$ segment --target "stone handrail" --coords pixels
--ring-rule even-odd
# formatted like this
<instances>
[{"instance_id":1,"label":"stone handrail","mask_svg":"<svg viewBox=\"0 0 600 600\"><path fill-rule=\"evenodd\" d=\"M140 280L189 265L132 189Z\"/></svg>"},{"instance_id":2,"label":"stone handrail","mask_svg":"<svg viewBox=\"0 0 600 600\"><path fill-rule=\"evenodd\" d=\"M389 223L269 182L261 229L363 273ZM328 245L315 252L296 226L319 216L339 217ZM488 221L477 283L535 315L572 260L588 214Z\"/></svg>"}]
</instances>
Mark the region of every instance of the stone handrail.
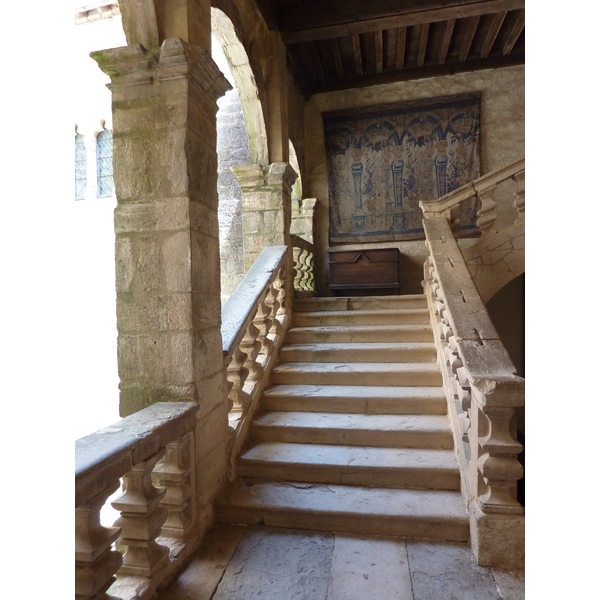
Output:
<instances>
[{"instance_id":1,"label":"stone handrail","mask_svg":"<svg viewBox=\"0 0 600 600\"><path fill-rule=\"evenodd\" d=\"M158 586L164 584L174 577L179 566L195 550L199 540L196 533L196 501L194 459L194 433L198 405L192 401L155 404L75 442L75 582L76 600L103 598L127 598L134 591L139 600L152 598ZM123 481L123 492L111 505L122 514L112 527L103 527L100 522L100 510L111 495L119 490L121 477Z\"/></svg>"},{"instance_id":2,"label":"stone handrail","mask_svg":"<svg viewBox=\"0 0 600 600\"><path fill-rule=\"evenodd\" d=\"M315 248L314 244L296 235L291 234L292 241L294 268L294 288L296 297L310 296L315 294L314 274L314 266Z\"/></svg>"},{"instance_id":3,"label":"stone handrail","mask_svg":"<svg viewBox=\"0 0 600 600\"><path fill-rule=\"evenodd\" d=\"M424 217L444 216L451 221L453 214L461 203L476 198L480 201L481 205L477 213L477 225L483 237L495 233L493 226L498 214L494 211L496 204L492 197L498 186L505 181L514 180L518 185L513 206L517 214L516 221L522 221L525 217L525 158L521 158L491 173L485 175L433 201L421 201L419 205L423 212Z\"/></svg>"},{"instance_id":4,"label":"stone handrail","mask_svg":"<svg viewBox=\"0 0 600 600\"><path fill-rule=\"evenodd\" d=\"M440 366L441 364L461 476L461 488L470 513L472 547L480 565L522 569L524 564L524 509L516 499L517 481L523 477L523 469L517 458L523 447L516 439L516 410L524 405L524 380L515 374L516 370L491 321L466 265L447 218L440 212L437 217L427 216L423 220L427 244L430 254L425 264L424 288L428 301Z\"/></svg>"},{"instance_id":5,"label":"stone handrail","mask_svg":"<svg viewBox=\"0 0 600 600\"><path fill-rule=\"evenodd\" d=\"M286 288L288 251L286 246L272 246L264 249L247 273L244 279L223 305L221 331L223 343L223 352L229 389L229 423L231 434L228 449L229 458L228 477L231 481L235 476L235 459L242 445L262 392L274 363L285 332L291 321Z\"/></svg>"}]
</instances>

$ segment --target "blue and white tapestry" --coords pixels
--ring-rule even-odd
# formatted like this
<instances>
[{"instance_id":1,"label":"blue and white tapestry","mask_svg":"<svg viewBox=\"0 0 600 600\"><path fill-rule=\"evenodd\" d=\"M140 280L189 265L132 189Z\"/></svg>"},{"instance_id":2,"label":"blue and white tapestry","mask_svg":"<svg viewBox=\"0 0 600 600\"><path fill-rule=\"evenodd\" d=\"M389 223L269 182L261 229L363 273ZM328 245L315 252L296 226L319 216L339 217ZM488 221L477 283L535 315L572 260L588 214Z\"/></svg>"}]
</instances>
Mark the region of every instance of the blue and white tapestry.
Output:
<instances>
[{"instance_id":1,"label":"blue and white tapestry","mask_svg":"<svg viewBox=\"0 0 600 600\"><path fill-rule=\"evenodd\" d=\"M330 245L341 244L424 239L420 202L438 198L479 177L480 94L445 98L350 111L323 114L327 159L329 187ZM475 200L459 209L460 228L464 234L475 232Z\"/></svg>"}]
</instances>

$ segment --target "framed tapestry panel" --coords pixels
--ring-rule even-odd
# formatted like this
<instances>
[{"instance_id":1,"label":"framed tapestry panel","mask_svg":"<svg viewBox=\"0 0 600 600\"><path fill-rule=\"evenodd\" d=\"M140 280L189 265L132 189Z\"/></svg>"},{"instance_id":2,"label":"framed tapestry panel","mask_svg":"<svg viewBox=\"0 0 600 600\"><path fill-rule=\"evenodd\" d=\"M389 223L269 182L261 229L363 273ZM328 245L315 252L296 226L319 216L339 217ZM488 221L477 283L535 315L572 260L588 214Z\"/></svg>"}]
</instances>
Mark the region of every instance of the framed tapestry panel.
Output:
<instances>
[{"instance_id":1,"label":"framed tapestry panel","mask_svg":"<svg viewBox=\"0 0 600 600\"><path fill-rule=\"evenodd\" d=\"M340 112L323 113L329 188L329 245L423 239L422 212L418 202L436 199L479 177L480 119L480 93ZM461 207L458 215L462 235L476 233L475 218L477 199Z\"/></svg>"}]
</instances>

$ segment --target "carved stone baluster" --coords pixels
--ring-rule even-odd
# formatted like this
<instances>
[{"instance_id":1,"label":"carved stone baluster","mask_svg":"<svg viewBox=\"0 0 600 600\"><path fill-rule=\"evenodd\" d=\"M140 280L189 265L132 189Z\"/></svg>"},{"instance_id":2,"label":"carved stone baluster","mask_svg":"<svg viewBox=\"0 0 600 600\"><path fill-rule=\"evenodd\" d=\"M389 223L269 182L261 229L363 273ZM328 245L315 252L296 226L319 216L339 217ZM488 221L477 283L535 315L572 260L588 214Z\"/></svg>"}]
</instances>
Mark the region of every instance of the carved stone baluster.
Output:
<instances>
[{"instance_id":1,"label":"carved stone baluster","mask_svg":"<svg viewBox=\"0 0 600 600\"><path fill-rule=\"evenodd\" d=\"M249 372L247 368L244 367L247 357L246 353L242 351L239 346L233 353L231 360L227 368L227 379L231 386L228 396L230 403L229 410L241 411L248 401L248 395L244 390L244 385Z\"/></svg>"},{"instance_id":2,"label":"carved stone baluster","mask_svg":"<svg viewBox=\"0 0 600 600\"><path fill-rule=\"evenodd\" d=\"M497 214L494 210L497 204L492 198L496 188L489 188L491 189L476 193L481 202L481 206L477 213L477 226L480 230L482 234L482 237L494 234L496 232L492 227L497 217Z\"/></svg>"},{"instance_id":3,"label":"carved stone baluster","mask_svg":"<svg viewBox=\"0 0 600 600\"><path fill-rule=\"evenodd\" d=\"M523 467L516 458L522 449L522 445L516 440L516 426L513 419L516 410L511 407L485 407L478 411L479 426L478 428L480 449L477 466L480 476L480 506L484 513L498 513L521 514L524 510L516 499L517 489L517 481L523 477Z\"/></svg>"},{"instance_id":4,"label":"carved stone baluster","mask_svg":"<svg viewBox=\"0 0 600 600\"><path fill-rule=\"evenodd\" d=\"M158 505L166 493L165 489L155 488L152 483L152 472L156 464L164 455L166 451L162 450L145 461L138 463L124 478L125 492L112 502L112 506L121 512L121 517L114 523L123 529L119 544L127 547L119 574L124 575L135 575L151 578L167 566L169 561L167 548L158 544L156 540L167 517L167 510Z\"/></svg>"},{"instance_id":5,"label":"carved stone baluster","mask_svg":"<svg viewBox=\"0 0 600 600\"><path fill-rule=\"evenodd\" d=\"M271 308L270 316L272 323L271 328L269 331L269 337L274 343L281 333L283 328L280 322L276 317L280 307L278 299L279 291L274 282L269 285L266 297L265 298L265 304Z\"/></svg>"},{"instance_id":6,"label":"carved stone baluster","mask_svg":"<svg viewBox=\"0 0 600 600\"><path fill-rule=\"evenodd\" d=\"M121 532L119 527L103 527L100 523L100 511L106 501L119 487L118 482L89 500L86 504L75 509L75 600L108 600L113 598L105 593L116 579L115 575L122 563L122 556L118 551L112 550L112 545L118 538Z\"/></svg>"},{"instance_id":7,"label":"carved stone baluster","mask_svg":"<svg viewBox=\"0 0 600 600\"><path fill-rule=\"evenodd\" d=\"M469 415L471 408L471 389L466 370L464 366L462 366L457 369L458 384L457 391L462 411L462 413L459 417L462 425L463 441L468 443L468 433L470 426L470 419Z\"/></svg>"},{"instance_id":8,"label":"carved stone baluster","mask_svg":"<svg viewBox=\"0 0 600 600\"><path fill-rule=\"evenodd\" d=\"M302 249L297 247L293 247L293 264L294 286L294 290L300 291L301 289L300 283L302 276L300 258L301 252L302 254Z\"/></svg>"},{"instance_id":9,"label":"carved stone baluster","mask_svg":"<svg viewBox=\"0 0 600 600\"><path fill-rule=\"evenodd\" d=\"M276 319L283 325L287 318L287 303L286 280L285 270L281 268L278 273L274 285L278 292L277 300L279 304L279 307L276 314Z\"/></svg>"},{"instance_id":10,"label":"carved stone baluster","mask_svg":"<svg viewBox=\"0 0 600 600\"><path fill-rule=\"evenodd\" d=\"M272 303L268 303L266 296L265 297L258 307L256 315L253 322L259 332L258 338L257 338L260 344L259 359L262 359L263 364L271 354L273 350L274 343L268 336L273 324L273 317L271 316L272 308Z\"/></svg>"},{"instance_id":11,"label":"carved stone baluster","mask_svg":"<svg viewBox=\"0 0 600 600\"><path fill-rule=\"evenodd\" d=\"M166 445L165 458L154 470L154 476L159 486L166 488L166 493L159 505L169 512L161 531L161 535L167 537L185 541L190 537L195 519L194 486L193 453L194 449L192 432L185 437Z\"/></svg>"},{"instance_id":12,"label":"carved stone baluster","mask_svg":"<svg viewBox=\"0 0 600 600\"><path fill-rule=\"evenodd\" d=\"M515 193L516 198L513 205L518 215L515 222L523 221L525 218L525 169L515 174L512 178L518 185L517 191Z\"/></svg>"},{"instance_id":13,"label":"carved stone baluster","mask_svg":"<svg viewBox=\"0 0 600 600\"><path fill-rule=\"evenodd\" d=\"M314 290L314 279L312 262L313 254L307 251L301 255L301 257L303 276L300 284L303 290L309 292Z\"/></svg>"},{"instance_id":14,"label":"carved stone baluster","mask_svg":"<svg viewBox=\"0 0 600 600\"><path fill-rule=\"evenodd\" d=\"M240 348L247 356L244 366L249 372L244 385L244 390L250 395L254 387L261 377L263 372L262 365L256 360L261 348L260 342L258 341L259 331L252 321L248 326L245 334L240 344Z\"/></svg>"}]
</instances>

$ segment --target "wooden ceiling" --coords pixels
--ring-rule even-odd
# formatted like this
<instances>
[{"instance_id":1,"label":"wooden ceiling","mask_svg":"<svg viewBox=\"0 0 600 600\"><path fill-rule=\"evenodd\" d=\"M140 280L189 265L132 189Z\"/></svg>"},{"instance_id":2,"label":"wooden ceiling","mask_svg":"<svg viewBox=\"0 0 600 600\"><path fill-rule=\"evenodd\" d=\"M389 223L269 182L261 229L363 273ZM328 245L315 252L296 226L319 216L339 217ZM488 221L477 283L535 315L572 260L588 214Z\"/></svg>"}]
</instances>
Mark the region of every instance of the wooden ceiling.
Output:
<instances>
[{"instance_id":1,"label":"wooden ceiling","mask_svg":"<svg viewBox=\"0 0 600 600\"><path fill-rule=\"evenodd\" d=\"M490 68L525 63L525 0L256 0L269 28L280 30L288 52L288 65L302 93L307 97L315 93Z\"/></svg>"}]
</instances>

